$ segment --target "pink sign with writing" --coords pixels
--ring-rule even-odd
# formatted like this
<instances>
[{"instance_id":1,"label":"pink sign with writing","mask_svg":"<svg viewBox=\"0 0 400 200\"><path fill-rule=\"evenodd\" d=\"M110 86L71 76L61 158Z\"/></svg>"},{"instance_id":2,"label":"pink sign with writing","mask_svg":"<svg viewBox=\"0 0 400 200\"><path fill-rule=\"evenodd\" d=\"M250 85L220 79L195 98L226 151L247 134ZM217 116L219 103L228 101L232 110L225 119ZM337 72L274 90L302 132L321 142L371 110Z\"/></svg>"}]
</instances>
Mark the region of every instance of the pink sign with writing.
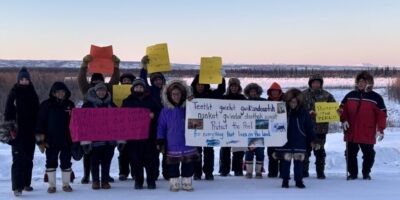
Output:
<instances>
[{"instance_id":1,"label":"pink sign with writing","mask_svg":"<svg viewBox=\"0 0 400 200\"><path fill-rule=\"evenodd\" d=\"M79 141L104 141L127 140L132 140L147 139L149 136L150 120L150 110L143 108L78 108L72 110L70 126L71 137L74 142Z\"/></svg>"}]
</instances>

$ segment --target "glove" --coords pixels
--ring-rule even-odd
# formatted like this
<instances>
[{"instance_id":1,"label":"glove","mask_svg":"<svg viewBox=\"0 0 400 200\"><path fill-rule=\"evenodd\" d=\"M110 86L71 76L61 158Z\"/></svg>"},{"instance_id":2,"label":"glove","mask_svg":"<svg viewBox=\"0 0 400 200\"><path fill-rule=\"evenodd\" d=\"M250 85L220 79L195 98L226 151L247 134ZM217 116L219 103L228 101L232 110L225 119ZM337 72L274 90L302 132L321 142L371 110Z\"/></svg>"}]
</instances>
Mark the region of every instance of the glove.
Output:
<instances>
[{"instance_id":1,"label":"glove","mask_svg":"<svg viewBox=\"0 0 400 200\"><path fill-rule=\"evenodd\" d=\"M322 147L322 145L318 142L314 141L310 143L312 144L311 145L312 149L316 150L320 150Z\"/></svg>"},{"instance_id":2,"label":"glove","mask_svg":"<svg viewBox=\"0 0 400 200\"><path fill-rule=\"evenodd\" d=\"M350 126L348 122L349 121L346 121L342 123L343 130L346 131L348 130Z\"/></svg>"},{"instance_id":3,"label":"glove","mask_svg":"<svg viewBox=\"0 0 400 200\"><path fill-rule=\"evenodd\" d=\"M45 141L45 135L43 134L37 134L36 136L35 134L36 144L37 144L39 149L41 153L44 153L46 148L48 148L48 144Z\"/></svg>"},{"instance_id":4,"label":"glove","mask_svg":"<svg viewBox=\"0 0 400 200\"><path fill-rule=\"evenodd\" d=\"M85 153L86 154L90 154L90 153L92 149L91 144L85 144L81 146L83 147L82 148Z\"/></svg>"},{"instance_id":5,"label":"glove","mask_svg":"<svg viewBox=\"0 0 400 200\"><path fill-rule=\"evenodd\" d=\"M221 75L222 77L226 77L227 74L225 69L221 68Z\"/></svg>"},{"instance_id":6,"label":"glove","mask_svg":"<svg viewBox=\"0 0 400 200\"><path fill-rule=\"evenodd\" d=\"M41 153L43 154L45 152L46 148L48 148L49 147L47 143L43 142L44 143L38 144L38 147Z\"/></svg>"},{"instance_id":7,"label":"glove","mask_svg":"<svg viewBox=\"0 0 400 200\"><path fill-rule=\"evenodd\" d=\"M121 152L123 151L126 145L124 144L126 143L119 143L117 146L118 151Z\"/></svg>"},{"instance_id":8,"label":"glove","mask_svg":"<svg viewBox=\"0 0 400 200\"><path fill-rule=\"evenodd\" d=\"M146 54L141 60L141 61L143 68L147 70L147 66L150 61L148 56Z\"/></svg>"},{"instance_id":9,"label":"glove","mask_svg":"<svg viewBox=\"0 0 400 200\"><path fill-rule=\"evenodd\" d=\"M310 110L309 113L310 117L315 118L317 114L314 110Z\"/></svg>"},{"instance_id":10,"label":"glove","mask_svg":"<svg viewBox=\"0 0 400 200\"><path fill-rule=\"evenodd\" d=\"M257 148L255 147L248 147L249 152L250 151L253 151Z\"/></svg>"},{"instance_id":11,"label":"glove","mask_svg":"<svg viewBox=\"0 0 400 200\"><path fill-rule=\"evenodd\" d=\"M384 134L383 133L378 131L375 136L376 138L379 142L383 140L384 138Z\"/></svg>"},{"instance_id":12,"label":"glove","mask_svg":"<svg viewBox=\"0 0 400 200\"><path fill-rule=\"evenodd\" d=\"M161 140L157 140L156 144L157 142L157 148L161 153L165 154L166 150L166 146L165 143L166 143L164 139L159 139Z\"/></svg>"},{"instance_id":13,"label":"glove","mask_svg":"<svg viewBox=\"0 0 400 200\"><path fill-rule=\"evenodd\" d=\"M112 59L115 64L119 64L120 63L120 59L116 56L114 55L113 54Z\"/></svg>"},{"instance_id":14,"label":"glove","mask_svg":"<svg viewBox=\"0 0 400 200\"><path fill-rule=\"evenodd\" d=\"M87 55L83 58L83 62L86 64L89 64L87 63L91 62L92 58L91 59L91 55Z\"/></svg>"}]
</instances>

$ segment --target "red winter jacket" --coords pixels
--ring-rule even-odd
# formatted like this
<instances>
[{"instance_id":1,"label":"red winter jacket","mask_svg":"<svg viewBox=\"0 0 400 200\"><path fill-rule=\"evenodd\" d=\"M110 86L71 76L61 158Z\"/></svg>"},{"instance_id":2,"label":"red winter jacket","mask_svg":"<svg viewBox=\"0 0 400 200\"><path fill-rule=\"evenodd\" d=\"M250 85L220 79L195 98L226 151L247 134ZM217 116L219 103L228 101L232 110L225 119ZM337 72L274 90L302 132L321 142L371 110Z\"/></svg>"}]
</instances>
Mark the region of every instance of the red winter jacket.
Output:
<instances>
[{"instance_id":1,"label":"red winter jacket","mask_svg":"<svg viewBox=\"0 0 400 200\"><path fill-rule=\"evenodd\" d=\"M341 104L342 109L343 107L343 112L341 116L341 121L343 122L348 121L349 125L349 128L346 132L344 138L345 141L364 144L376 144L376 136L377 131L383 132L386 127L386 118L387 120L386 108L382 97L377 93L373 91L366 92L357 90L354 90L347 94Z\"/></svg>"}]
</instances>

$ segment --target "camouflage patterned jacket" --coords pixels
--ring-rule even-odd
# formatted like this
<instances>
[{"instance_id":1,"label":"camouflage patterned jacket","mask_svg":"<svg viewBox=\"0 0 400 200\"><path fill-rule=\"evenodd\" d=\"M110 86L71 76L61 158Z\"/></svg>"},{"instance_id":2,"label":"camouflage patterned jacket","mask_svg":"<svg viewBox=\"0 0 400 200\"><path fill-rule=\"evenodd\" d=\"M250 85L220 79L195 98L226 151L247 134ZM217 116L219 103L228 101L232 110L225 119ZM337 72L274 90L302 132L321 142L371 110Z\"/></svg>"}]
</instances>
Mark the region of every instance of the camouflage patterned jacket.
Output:
<instances>
[{"instance_id":1,"label":"camouflage patterned jacket","mask_svg":"<svg viewBox=\"0 0 400 200\"><path fill-rule=\"evenodd\" d=\"M308 88L302 92L303 98L303 106L307 111L311 111L311 110L315 111L315 103L318 102L336 102L332 94L331 94L325 90L321 89L317 90L314 90L310 88ZM312 119L314 127L314 132L317 134L327 134L329 129L329 123L320 123L316 124L315 117L312 117Z\"/></svg>"}]
</instances>

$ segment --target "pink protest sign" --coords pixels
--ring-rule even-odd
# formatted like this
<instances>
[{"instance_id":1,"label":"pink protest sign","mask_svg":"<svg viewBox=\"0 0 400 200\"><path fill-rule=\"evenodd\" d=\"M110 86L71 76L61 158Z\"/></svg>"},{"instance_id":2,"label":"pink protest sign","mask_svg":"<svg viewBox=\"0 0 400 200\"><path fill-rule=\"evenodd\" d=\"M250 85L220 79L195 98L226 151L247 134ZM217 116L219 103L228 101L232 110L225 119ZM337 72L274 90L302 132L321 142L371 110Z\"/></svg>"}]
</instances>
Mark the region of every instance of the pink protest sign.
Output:
<instances>
[{"instance_id":1,"label":"pink protest sign","mask_svg":"<svg viewBox=\"0 0 400 200\"><path fill-rule=\"evenodd\" d=\"M149 137L150 115L150 110L143 108L78 108L72 110L70 126L71 137L74 142L79 141L104 141L127 140L133 140L146 139Z\"/></svg>"}]
</instances>

